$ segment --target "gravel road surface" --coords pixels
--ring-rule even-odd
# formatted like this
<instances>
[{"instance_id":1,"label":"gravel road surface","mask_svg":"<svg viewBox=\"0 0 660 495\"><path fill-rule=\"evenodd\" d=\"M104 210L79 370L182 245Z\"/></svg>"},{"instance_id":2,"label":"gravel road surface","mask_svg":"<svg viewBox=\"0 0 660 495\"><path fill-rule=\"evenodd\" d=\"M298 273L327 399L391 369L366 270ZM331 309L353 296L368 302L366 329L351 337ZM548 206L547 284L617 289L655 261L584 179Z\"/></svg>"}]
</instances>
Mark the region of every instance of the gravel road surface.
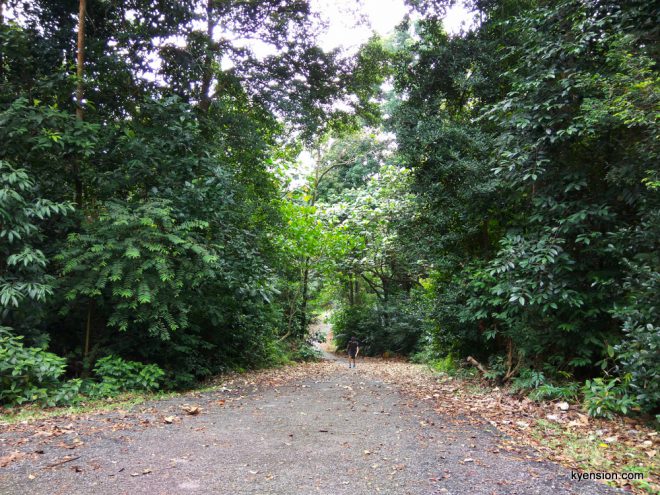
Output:
<instances>
[{"instance_id":1,"label":"gravel road surface","mask_svg":"<svg viewBox=\"0 0 660 495\"><path fill-rule=\"evenodd\" d=\"M359 362L357 369L349 369L342 361L299 366L294 376L286 380L240 383L209 392L193 394L136 406L133 410L48 420L0 429L0 457L15 456L5 467L0 467L0 495L109 494L274 494L289 495L304 494L352 495L391 494L521 495L544 494L612 494L621 492L594 482L572 480L570 470L541 460L523 447L513 452L502 447L502 434L436 414L430 406L369 375L369 363ZM183 408L185 404L202 408L200 414L190 415Z\"/></svg>"}]
</instances>

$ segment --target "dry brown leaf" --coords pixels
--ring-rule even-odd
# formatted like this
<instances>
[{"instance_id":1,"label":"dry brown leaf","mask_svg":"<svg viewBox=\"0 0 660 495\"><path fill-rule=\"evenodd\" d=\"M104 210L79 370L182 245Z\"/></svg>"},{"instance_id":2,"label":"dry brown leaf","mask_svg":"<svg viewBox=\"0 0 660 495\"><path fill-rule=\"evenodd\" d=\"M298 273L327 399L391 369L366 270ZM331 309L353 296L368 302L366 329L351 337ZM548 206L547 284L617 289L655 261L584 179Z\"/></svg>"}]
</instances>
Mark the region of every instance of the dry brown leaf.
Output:
<instances>
[{"instance_id":1,"label":"dry brown leaf","mask_svg":"<svg viewBox=\"0 0 660 495\"><path fill-rule=\"evenodd\" d=\"M7 455L0 457L0 467L5 467L15 461L19 460L27 456L26 452L14 451Z\"/></svg>"},{"instance_id":2,"label":"dry brown leaf","mask_svg":"<svg viewBox=\"0 0 660 495\"><path fill-rule=\"evenodd\" d=\"M189 415L196 415L200 414L201 410L201 407L196 405L192 405L184 404L184 405L180 407Z\"/></svg>"}]
</instances>

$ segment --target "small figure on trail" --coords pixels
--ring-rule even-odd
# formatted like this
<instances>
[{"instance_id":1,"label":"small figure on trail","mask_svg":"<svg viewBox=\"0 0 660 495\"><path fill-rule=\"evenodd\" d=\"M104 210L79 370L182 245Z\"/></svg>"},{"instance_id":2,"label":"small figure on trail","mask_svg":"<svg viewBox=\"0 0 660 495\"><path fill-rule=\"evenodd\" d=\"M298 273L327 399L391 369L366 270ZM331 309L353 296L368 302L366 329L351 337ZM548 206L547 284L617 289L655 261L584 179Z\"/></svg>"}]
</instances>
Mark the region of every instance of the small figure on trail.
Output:
<instances>
[{"instance_id":1,"label":"small figure on trail","mask_svg":"<svg viewBox=\"0 0 660 495\"><path fill-rule=\"evenodd\" d=\"M359 352L359 345L357 340L355 337L351 337L350 341L348 343L347 347L347 351L349 358L349 368L355 368L355 360Z\"/></svg>"}]
</instances>

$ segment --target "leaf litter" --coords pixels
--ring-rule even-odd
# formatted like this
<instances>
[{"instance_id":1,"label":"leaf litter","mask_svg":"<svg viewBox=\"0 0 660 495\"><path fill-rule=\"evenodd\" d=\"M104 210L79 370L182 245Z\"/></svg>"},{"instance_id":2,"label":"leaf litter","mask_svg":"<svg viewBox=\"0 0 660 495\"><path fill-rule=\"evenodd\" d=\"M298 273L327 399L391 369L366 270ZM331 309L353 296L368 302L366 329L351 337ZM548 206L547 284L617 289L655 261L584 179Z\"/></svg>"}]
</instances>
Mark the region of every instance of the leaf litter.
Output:
<instances>
[{"instance_id":1,"label":"leaf litter","mask_svg":"<svg viewBox=\"0 0 660 495\"><path fill-rule=\"evenodd\" d=\"M489 425L506 434L510 439L503 442L500 448L515 453L521 444L531 447L538 452L539 460L550 460L577 471L602 472L628 472L639 469L647 470L645 476L646 490L625 480L618 480L617 485L633 493L660 493L660 468L657 463L659 446L658 432L646 425L641 419L626 417L611 419L592 418L582 412L580 406L564 402L535 402L525 397L518 397L496 387L488 387L485 382L450 377L432 372L427 366L409 363L401 360L365 358L360 371L398 387L402 393L419 401L430 401L437 412L457 423L465 422L479 426ZM597 457L590 455L593 448L600 450ZM462 462L472 462L471 458Z\"/></svg>"}]
</instances>

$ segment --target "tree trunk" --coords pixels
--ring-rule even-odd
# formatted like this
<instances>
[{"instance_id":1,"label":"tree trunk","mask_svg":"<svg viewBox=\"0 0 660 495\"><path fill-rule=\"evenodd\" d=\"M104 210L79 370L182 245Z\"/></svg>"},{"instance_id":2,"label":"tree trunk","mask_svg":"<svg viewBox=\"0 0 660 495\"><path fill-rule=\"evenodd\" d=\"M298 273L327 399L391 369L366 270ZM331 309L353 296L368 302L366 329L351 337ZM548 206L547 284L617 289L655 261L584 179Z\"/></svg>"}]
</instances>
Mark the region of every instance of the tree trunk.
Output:
<instances>
[{"instance_id":1,"label":"tree trunk","mask_svg":"<svg viewBox=\"0 0 660 495\"><path fill-rule=\"evenodd\" d=\"M381 322L386 333L389 329L390 324L389 311L389 300L388 285L385 277L379 276L381 283L382 287Z\"/></svg>"},{"instance_id":2,"label":"tree trunk","mask_svg":"<svg viewBox=\"0 0 660 495\"><path fill-rule=\"evenodd\" d=\"M4 61L1 51L0 53L0 84L2 84L4 80ZM0 27L2 27L4 23L4 1L6 0L0 0Z\"/></svg>"},{"instance_id":3,"label":"tree trunk","mask_svg":"<svg viewBox=\"0 0 660 495\"><path fill-rule=\"evenodd\" d=\"M310 268L309 267L309 259L307 258L304 263L303 282L302 302L301 317L301 330L304 336L305 332L306 334L308 321L307 314L308 295L309 275Z\"/></svg>"},{"instance_id":4,"label":"tree trunk","mask_svg":"<svg viewBox=\"0 0 660 495\"><path fill-rule=\"evenodd\" d=\"M89 375L90 368L89 357L91 344L92 332L92 324L93 310L94 302L89 300L87 311L87 315L86 322L84 343L83 352L83 369L82 376L86 379Z\"/></svg>"},{"instance_id":5,"label":"tree trunk","mask_svg":"<svg viewBox=\"0 0 660 495\"><path fill-rule=\"evenodd\" d=\"M350 306L354 306L355 304L354 286L353 281L353 275L349 274L348 280L349 296L349 302Z\"/></svg>"},{"instance_id":6,"label":"tree trunk","mask_svg":"<svg viewBox=\"0 0 660 495\"><path fill-rule=\"evenodd\" d=\"M85 49L85 27L86 5L86 0L79 0L79 17L77 47L77 75L76 98L76 119L83 122L84 116L83 108L84 90L84 85L83 81L84 73ZM79 159L75 159L73 163L73 172L75 188L75 192L74 201L78 208L82 208L83 204L83 189L82 180L80 174L80 164Z\"/></svg>"},{"instance_id":7,"label":"tree trunk","mask_svg":"<svg viewBox=\"0 0 660 495\"><path fill-rule=\"evenodd\" d=\"M517 373L522 363L522 360L520 356L515 350L513 341L510 337L507 340L507 370L505 375L502 379L502 383L505 383L512 379Z\"/></svg>"},{"instance_id":8,"label":"tree trunk","mask_svg":"<svg viewBox=\"0 0 660 495\"><path fill-rule=\"evenodd\" d=\"M485 254L489 253L490 245L489 225L489 220L485 219L482 225L482 248Z\"/></svg>"},{"instance_id":9,"label":"tree trunk","mask_svg":"<svg viewBox=\"0 0 660 495\"><path fill-rule=\"evenodd\" d=\"M211 103L210 90L212 79L213 45L214 45L213 38L213 0L207 0L206 10L207 22L207 44L201 83L200 93L200 107L205 113L209 108Z\"/></svg>"},{"instance_id":10,"label":"tree trunk","mask_svg":"<svg viewBox=\"0 0 660 495\"><path fill-rule=\"evenodd\" d=\"M488 371L484 366L471 356L468 356L466 360L468 363L474 366L484 375L488 373Z\"/></svg>"},{"instance_id":11,"label":"tree trunk","mask_svg":"<svg viewBox=\"0 0 660 495\"><path fill-rule=\"evenodd\" d=\"M92 304L91 300L88 305L86 328L84 347L84 351L83 358L85 359L88 357L89 353L91 338L91 332L92 308Z\"/></svg>"}]
</instances>

